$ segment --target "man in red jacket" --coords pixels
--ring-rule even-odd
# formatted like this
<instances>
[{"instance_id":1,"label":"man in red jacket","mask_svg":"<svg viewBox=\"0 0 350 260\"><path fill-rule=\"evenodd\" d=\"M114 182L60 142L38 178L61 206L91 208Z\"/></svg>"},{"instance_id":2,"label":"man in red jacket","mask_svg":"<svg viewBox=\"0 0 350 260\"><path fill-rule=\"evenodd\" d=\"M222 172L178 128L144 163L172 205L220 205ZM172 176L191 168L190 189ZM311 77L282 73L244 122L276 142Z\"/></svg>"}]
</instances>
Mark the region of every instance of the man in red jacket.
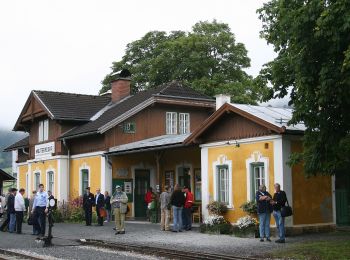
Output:
<instances>
[{"instance_id":1,"label":"man in red jacket","mask_svg":"<svg viewBox=\"0 0 350 260\"><path fill-rule=\"evenodd\" d=\"M193 194L191 193L191 189L188 187L184 187L183 191L185 194L185 204L183 210L182 216L183 224L183 229L187 231L191 230L192 226L192 214L193 198Z\"/></svg>"}]
</instances>

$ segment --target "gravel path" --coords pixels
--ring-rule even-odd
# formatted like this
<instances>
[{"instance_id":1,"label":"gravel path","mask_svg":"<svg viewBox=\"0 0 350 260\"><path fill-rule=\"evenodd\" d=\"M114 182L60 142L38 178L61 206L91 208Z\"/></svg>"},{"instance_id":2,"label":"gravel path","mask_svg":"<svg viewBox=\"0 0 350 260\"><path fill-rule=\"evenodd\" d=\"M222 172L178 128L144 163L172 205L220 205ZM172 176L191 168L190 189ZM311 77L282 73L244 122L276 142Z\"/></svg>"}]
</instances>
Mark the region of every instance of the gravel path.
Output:
<instances>
[{"instance_id":1,"label":"gravel path","mask_svg":"<svg viewBox=\"0 0 350 260\"><path fill-rule=\"evenodd\" d=\"M273 250L286 248L298 242L330 239L342 239L342 236L323 234L306 235L287 238L287 244L277 244L273 242L259 242L259 239L247 238L238 238L231 236L202 234L197 230L190 231L179 233L168 232L159 230L159 225L155 224L128 222L126 228L127 233L124 235L115 235L113 229L113 223L107 223L103 227L97 226L87 226L80 224L56 223L53 229L53 233L54 237L53 242L56 246L51 248L42 248L42 245L35 242L35 237L30 235L31 227L24 224L24 235L11 234L7 233L0 233L0 248L10 248L20 250L28 250L34 253L48 255L55 258L74 259L95 259L103 253L103 259L115 258L118 253L118 259L138 259L140 255L134 255L130 256L128 252L116 252L109 250L88 248L79 246L74 240L79 239L93 239L109 241L161 247L183 250L213 253L225 254L237 256L250 256L265 255Z\"/></svg>"}]
</instances>

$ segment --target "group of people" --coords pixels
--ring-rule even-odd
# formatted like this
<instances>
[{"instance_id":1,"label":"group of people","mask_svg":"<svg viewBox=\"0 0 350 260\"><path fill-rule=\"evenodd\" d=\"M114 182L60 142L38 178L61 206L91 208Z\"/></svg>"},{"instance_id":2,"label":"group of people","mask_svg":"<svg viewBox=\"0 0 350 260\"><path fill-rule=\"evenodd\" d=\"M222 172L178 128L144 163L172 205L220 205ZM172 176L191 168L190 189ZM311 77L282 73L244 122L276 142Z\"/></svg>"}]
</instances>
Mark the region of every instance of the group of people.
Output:
<instances>
[{"instance_id":1,"label":"group of people","mask_svg":"<svg viewBox=\"0 0 350 260\"><path fill-rule=\"evenodd\" d=\"M15 188L10 188L8 192L5 197L4 209L6 210L6 218L2 224L0 230L4 232L7 231L11 233L15 232L18 234L22 234L22 225L25 213L27 212L27 208L25 204L24 194L26 189L21 188L18 190ZM29 208L28 213L30 217L33 227L33 235L45 236L46 219L46 215L48 211L49 203L49 199L53 199L51 192L45 192L43 183L38 185L38 191L33 191L33 195L29 201Z\"/></svg>"},{"instance_id":2,"label":"group of people","mask_svg":"<svg viewBox=\"0 0 350 260\"><path fill-rule=\"evenodd\" d=\"M184 230L188 231L192 229L192 215L193 199L193 195L189 187L184 187L183 189L177 184L176 184L172 193L169 186L165 186L164 191L160 195L161 222L161 231L170 231L170 213L172 208L173 214L173 227L171 231L176 232L181 232Z\"/></svg>"},{"instance_id":3,"label":"group of people","mask_svg":"<svg viewBox=\"0 0 350 260\"><path fill-rule=\"evenodd\" d=\"M274 186L275 190L274 196L272 197L269 192L266 191L266 185L260 185L258 190L256 193L257 211L259 219L259 225L260 241L263 242L265 237L267 241L271 242L270 235L270 224L271 212L273 215L275 220L279 238L274 242L279 243L285 243L285 225L284 227L285 218L282 216L281 211L282 207L284 207L287 201L287 197L285 192L280 189L280 184L276 183Z\"/></svg>"},{"instance_id":4,"label":"group of people","mask_svg":"<svg viewBox=\"0 0 350 260\"><path fill-rule=\"evenodd\" d=\"M115 216L115 225L116 235L121 234L125 234L125 216L127 212L128 208L127 206L128 198L125 192L123 192L121 186L117 185L114 193L111 197L106 190L104 196L98 188L95 195L90 192L90 187L87 187L84 195L83 196L83 207L85 214L85 218L86 226L91 226L92 220L92 210L95 206L97 217L97 221L99 226L103 226L103 218L106 217L105 223L111 221L111 217L112 209Z\"/></svg>"}]
</instances>

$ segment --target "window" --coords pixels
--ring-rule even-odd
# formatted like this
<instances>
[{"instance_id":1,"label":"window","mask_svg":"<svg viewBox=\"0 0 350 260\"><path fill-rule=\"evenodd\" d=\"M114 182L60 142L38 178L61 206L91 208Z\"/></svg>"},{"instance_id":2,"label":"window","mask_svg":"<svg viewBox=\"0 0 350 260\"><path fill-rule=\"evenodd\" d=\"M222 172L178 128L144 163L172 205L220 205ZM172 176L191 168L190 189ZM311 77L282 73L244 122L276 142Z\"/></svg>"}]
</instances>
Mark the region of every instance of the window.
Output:
<instances>
[{"instance_id":1,"label":"window","mask_svg":"<svg viewBox=\"0 0 350 260\"><path fill-rule=\"evenodd\" d=\"M35 177L34 182L34 190L37 190L40 183L40 172L36 172L34 175L34 179Z\"/></svg>"},{"instance_id":2,"label":"window","mask_svg":"<svg viewBox=\"0 0 350 260\"><path fill-rule=\"evenodd\" d=\"M87 187L89 187L89 171L88 169L84 169L82 170L81 171L81 185L82 191L81 189L81 194L84 194Z\"/></svg>"},{"instance_id":3,"label":"window","mask_svg":"<svg viewBox=\"0 0 350 260\"><path fill-rule=\"evenodd\" d=\"M194 170L195 186L195 200L197 201L201 201L201 169L196 169Z\"/></svg>"},{"instance_id":4,"label":"window","mask_svg":"<svg viewBox=\"0 0 350 260\"><path fill-rule=\"evenodd\" d=\"M251 196L251 200L255 200L255 195L257 190L258 191L259 186L264 184L265 186L266 184L266 179L265 172L265 168L263 163L252 163L251 166Z\"/></svg>"},{"instance_id":5,"label":"window","mask_svg":"<svg viewBox=\"0 0 350 260\"><path fill-rule=\"evenodd\" d=\"M53 193L54 193L54 173L53 171L49 171L48 173L47 171L47 189Z\"/></svg>"},{"instance_id":6,"label":"window","mask_svg":"<svg viewBox=\"0 0 350 260\"><path fill-rule=\"evenodd\" d=\"M39 121L38 139L39 142L47 141L48 140L49 124L49 120L47 119L45 120Z\"/></svg>"},{"instance_id":7,"label":"window","mask_svg":"<svg viewBox=\"0 0 350 260\"><path fill-rule=\"evenodd\" d=\"M188 113L179 113L179 133L182 134L186 134L190 133L190 122L189 117L190 119L190 114Z\"/></svg>"},{"instance_id":8,"label":"window","mask_svg":"<svg viewBox=\"0 0 350 260\"><path fill-rule=\"evenodd\" d=\"M166 112L166 134L177 134L177 113L175 112Z\"/></svg>"},{"instance_id":9,"label":"window","mask_svg":"<svg viewBox=\"0 0 350 260\"><path fill-rule=\"evenodd\" d=\"M216 182L217 188L217 192L216 196L218 201L220 202L224 202L225 204L229 205L229 175L228 166L226 165L222 165L217 167L217 184Z\"/></svg>"}]
</instances>

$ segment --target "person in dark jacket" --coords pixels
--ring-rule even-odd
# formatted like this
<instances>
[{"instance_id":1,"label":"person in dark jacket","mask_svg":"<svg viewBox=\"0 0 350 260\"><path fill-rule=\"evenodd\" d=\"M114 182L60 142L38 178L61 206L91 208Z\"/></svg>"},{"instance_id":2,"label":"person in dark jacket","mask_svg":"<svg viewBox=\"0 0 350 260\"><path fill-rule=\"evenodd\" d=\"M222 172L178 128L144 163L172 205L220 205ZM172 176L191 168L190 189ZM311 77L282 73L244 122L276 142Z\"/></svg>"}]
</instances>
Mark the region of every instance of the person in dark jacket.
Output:
<instances>
[{"instance_id":1,"label":"person in dark jacket","mask_svg":"<svg viewBox=\"0 0 350 260\"><path fill-rule=\"evenodd\" d=\"M98 190L97 188L96 193L95 200L96 212L98 220L98 225L103 226L103 218L100 213L100 211L103 207L104 208L105 201L103 193L102 195L99 188Z\"/></svg>"},{"instance_id":2,"label":"person in dark jacket","mask_svg":"<svg viewBox=\"0 0 350 260\"><path fill-rule=\"evenodd\" d=\"M172 204L173 214L173 232L182 232L182 213L183 207L185 203L185 197L183 192L178 184L176 184L174 188L174 191L171 196L170 201L171 206Z\"/></svg>"},{"instance_id":3,"label":"person in dark jacket","mask_svg":"<svg viewBox=\"0 0 350 260\"><path fill-rule=\"evenodd\" d=\"M274 197L273 195L273 200L271 200L271 204L273 205L273 216L274 216L279 235L279 239L274 242L278 243L285 243L285 228L284 223L285 221L281 214L281 208L285 206L287 199L286 193L280 189L280 184L276 183L274 186L275 190Z\"/></svg>"},{"instance_id":4,"label":"person in dark jacket","mask_svg":"<svg viewBox=\"0 0 350 260\"><path fill-rule=\"evenodd\" d=\"M15 203L15 198L17 191L16 187L11 190L10 196L8 197L8 201L7 208L10 215L9 230L10 233L12 233L15 231L16 227L16 220Z\"/></svg>"},{"instance_id":5,"label":"person in dark jacket","mask_svg":"<svg viewBox=\"0 0 350 260\"><path fill-rule=\"evenodd\" d=\"M111 198L108 191L105 191L105 197L104 195L105 201L105 207L107 214L105 222L110 222L111 220L111 202L110 204Z\"/></svg>"},{"instance_id":6,"label":"person in dark jacket","mask_svg":"<svg viewBox=\"0 0 350 260\"><path fill-rule=\"evenodd\" d=\"M92 218L92 208L94 204L94 196L90 191L90 187L87 187L86 190L86 192L83 197L83 207L85 214L86 227L87 226L91 226Z\"/></svg>"},{"instance_id":7,"label":"person in dark jacket","mask_svg":"<svg viewBox=\"0 0 350 260\"><path fill-rule=\"evenodd\" d=\"M257 211L259 219L259 225L260 241L264 243L264 238L265 236L267 241L271 242L270 237L270 219L272 210L272 206L270 203L271 198L272 200L272 196L266 191L266 187L265 185L261 185L260 184L259 189L256 193Z\"/></svg>"}]
</instances>

